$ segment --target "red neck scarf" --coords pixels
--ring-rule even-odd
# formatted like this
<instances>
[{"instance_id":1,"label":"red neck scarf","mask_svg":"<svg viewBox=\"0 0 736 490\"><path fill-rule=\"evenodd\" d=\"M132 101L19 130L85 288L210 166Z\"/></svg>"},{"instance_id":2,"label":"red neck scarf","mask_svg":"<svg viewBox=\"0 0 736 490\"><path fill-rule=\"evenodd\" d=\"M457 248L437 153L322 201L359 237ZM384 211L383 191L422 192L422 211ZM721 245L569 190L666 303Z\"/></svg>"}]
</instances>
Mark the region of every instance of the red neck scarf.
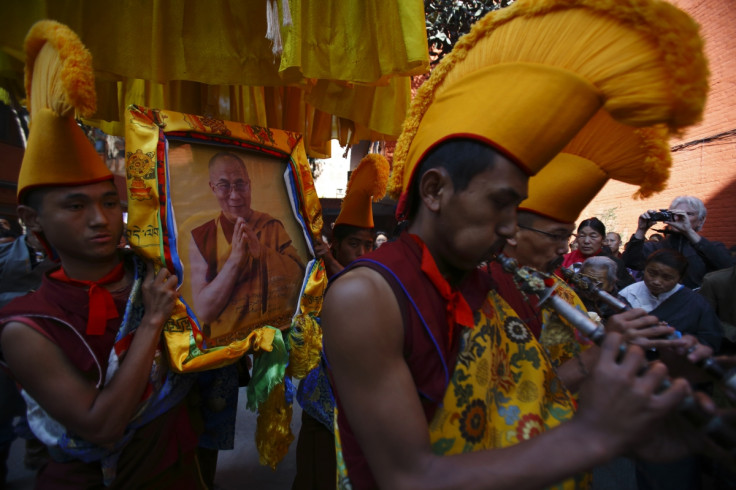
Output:
<instances>
[{"instance_id":1,"label":"red neck scarf","mask_svg":"<svg viewBox=\"0 0 736 490\"><path fill-rule=\"evenodd\" d=\"M417 235L410 235L421 248L422 253L421 264L421 270L429 279L443 298L447 301L446 313L447 315L447 323L449 327L449 334L450 346L453 344L455 325L466 326L464 327L473 328L475 324L473 312L463 295L458 290L453 288L441 274L431 254L422 240Z\"/></svg>"},{"instance_id":2,"label":"red neck scarf","mask_svg":"<svg viewBox=\"0 0 736 490\"><path fill-rule=\"evenodd\" d=\"M72 279L68 277L62 267L48 275L54 279L76 286L83 287L88 287L89 307L89 311L86 332L87 335L101 335L105 332L107 321L118 317L119 315L111 294L104 286L121 280L124 275L124 269L122 261L105 276L97 281L84 281Z\"/></svg>"}]
</instances>

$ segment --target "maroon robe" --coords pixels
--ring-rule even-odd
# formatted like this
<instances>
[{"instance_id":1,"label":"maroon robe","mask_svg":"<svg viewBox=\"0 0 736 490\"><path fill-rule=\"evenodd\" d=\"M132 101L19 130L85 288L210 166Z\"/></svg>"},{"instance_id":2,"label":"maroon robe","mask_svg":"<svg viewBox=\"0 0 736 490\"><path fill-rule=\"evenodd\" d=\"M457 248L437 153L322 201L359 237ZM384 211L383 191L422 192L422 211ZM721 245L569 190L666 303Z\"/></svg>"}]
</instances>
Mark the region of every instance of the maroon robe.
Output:
<instances>
[{"instance_id":1,"label":"maroon robe","mask_svg":"<svg viewBox=\"0 0 736 490\"><path fill-rule=\"evenodd\" d=\"M377 250L360 258L348 266L343 272L358 267L368 267L379 272L390 285L398 301L402 316L404 332L404 356L415 383L417 394L423 406L427 422L431 421L438 406L442 401L457 360L461 328L455 328L455 338L450 342L447 320L447 303L421 269L422 249L408 233L403 233L397 241L384 244ZM339 394L332 384L338 409L338 421L343 455L351 483L355 489L376 488L375 481L340 403ZM458 288L467 301L472 311L477 311L493 285L488 275L478 270L472 270ZM339 282L340 274L330 281L330 287ZM325 355L329 365L329 351L325 350Z\"/></svg>"},{"instance_id":2,"label":"maroon robe","mask_svg":"<svg viewBox=\"0 0 736 490\"><path fill-rule=\"evenodd\" d=\"M195 456L198 435L194 425L199 423L199 415L189 407L186 399L175 407L137 430L129 444L124 448L117 465L117 477L111 486L104 487L100 461L87 463L78 460L56 461L52 459L38 472L35 488L63 489L94 488L104 489L149 488L202 489ZM111 292L120 317L108 321L105 332L101 335L86 335L89 302L87 289L45 277L38 291L15 299L0 311L0 333L4 325L12 321L22 322L45 336L57 345L72 363L90 382L102 387L110 353L113 347L131 288Z\"/></svg>"}]
</instances>

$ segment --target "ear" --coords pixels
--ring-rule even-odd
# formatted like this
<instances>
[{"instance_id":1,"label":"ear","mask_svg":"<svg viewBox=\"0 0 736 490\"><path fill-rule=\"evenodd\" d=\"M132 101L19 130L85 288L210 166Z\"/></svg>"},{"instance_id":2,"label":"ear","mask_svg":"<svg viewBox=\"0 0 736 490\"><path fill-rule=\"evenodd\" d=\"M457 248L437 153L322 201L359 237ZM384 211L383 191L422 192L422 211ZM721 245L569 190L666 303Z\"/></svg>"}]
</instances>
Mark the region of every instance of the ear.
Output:
<instances>
[{"instance_id":1,"label":"ear","mask_svg":"<svg viewBox=\"0 0 736 490\"><path fill-rule=\"evenodd\" d=\"M432 212L438 212L441 208L443 198L452 194L452 185L451 180L445 169L441 168L433 168L426 171L421 177L419 185L419 191L420 197L424 205Z\"/></svg>"},{"instance_id":2,"label":"ear","mask_svg":"<svg viewBox=\"0 0 736 490\"><path fill-rule=\"evenodd\" d=\"M19 217L27 229L34 232L39 233L43 231L38 219L38 212L30 206L24 205L19 205L17 208L17 212Z\"/></svg>"}]
</instances>

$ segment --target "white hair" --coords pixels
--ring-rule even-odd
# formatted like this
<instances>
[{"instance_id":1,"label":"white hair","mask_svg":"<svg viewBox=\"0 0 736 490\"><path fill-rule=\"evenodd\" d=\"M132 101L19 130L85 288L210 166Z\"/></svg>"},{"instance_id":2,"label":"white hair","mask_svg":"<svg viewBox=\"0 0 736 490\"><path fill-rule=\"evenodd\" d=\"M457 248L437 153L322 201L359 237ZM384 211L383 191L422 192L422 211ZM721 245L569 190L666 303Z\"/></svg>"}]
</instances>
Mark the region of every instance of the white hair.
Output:
<instances>
[{"instance_id":1,"label":"white hair","mask_svg":"<svg viewBox=\"0 0 736 490\"><path fill-rule=\"evenodd\" d=\"M707 211L705 206L703 202L699 198L692 196L677 196L672 202L670 206L670 210L680 204L686 204L698 212L698 219L704 222L707 215Z\"/></svg>"},{"instance_id":2,"label":"white hair","mask_svg":"<svg viewBox=\"0 0 736 490\"><path fill-rule=\"evenodd\" d=\"M580 270L582 271L586 266L599 269L606 269L608 281L612 284L615 284L617 279L617 265L615 261L608 257L598 255L600 256L593 256L586 259L583 263Z\"/></svg>"}]
</instances>

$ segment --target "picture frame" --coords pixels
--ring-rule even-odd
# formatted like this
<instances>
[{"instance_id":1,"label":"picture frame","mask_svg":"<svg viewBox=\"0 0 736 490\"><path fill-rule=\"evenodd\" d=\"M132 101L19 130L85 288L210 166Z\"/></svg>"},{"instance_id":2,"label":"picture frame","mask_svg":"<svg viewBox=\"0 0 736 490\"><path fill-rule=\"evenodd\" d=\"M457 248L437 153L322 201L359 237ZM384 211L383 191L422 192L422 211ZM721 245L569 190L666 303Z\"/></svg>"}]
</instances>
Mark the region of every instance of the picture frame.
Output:
<instances>
[{"instance_id":1,"label":"picture frame","mask_svg":"<svg viewBox=\"0 0 736 490\"><path fill-rule=\"evenodd\" d=\"M127 242L138 254L178 276L181 299L177 313L163 328L173 367L181 371L207 369L232 362L242 355L242 342L262 326L286 331L305 300L304 289L313 268L314 242L321 239L322 215L302 137L297 133L165 110L151 109L133 105L126 111L126 182L128 202Z\"/></svg>"}]
</instances>

